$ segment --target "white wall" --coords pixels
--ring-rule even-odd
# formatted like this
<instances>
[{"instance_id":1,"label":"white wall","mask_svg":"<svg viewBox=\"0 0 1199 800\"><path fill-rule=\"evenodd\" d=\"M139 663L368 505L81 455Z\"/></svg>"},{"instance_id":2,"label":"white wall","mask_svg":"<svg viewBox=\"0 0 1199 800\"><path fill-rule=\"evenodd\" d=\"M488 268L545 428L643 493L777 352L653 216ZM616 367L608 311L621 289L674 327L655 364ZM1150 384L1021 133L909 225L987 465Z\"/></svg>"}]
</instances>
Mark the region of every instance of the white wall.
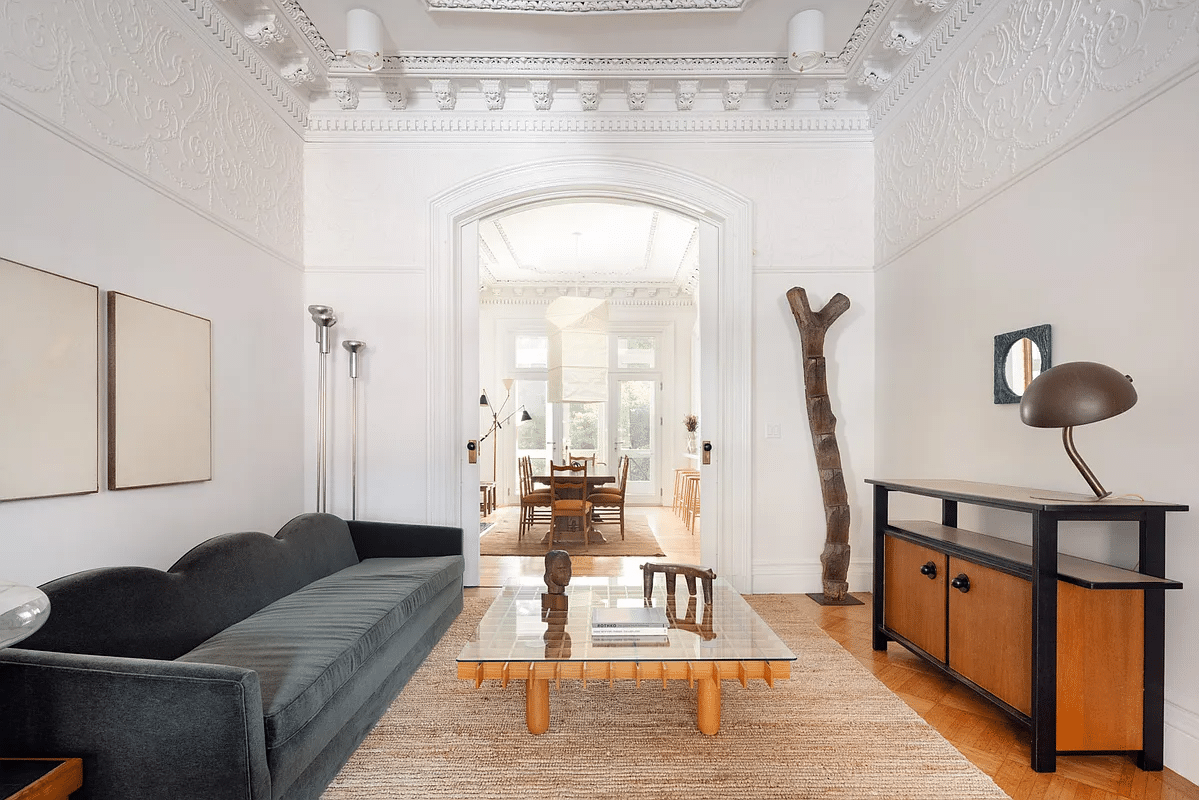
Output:
<instances>
[{"instance_id":1,"label":"white wall","mask_svg":"<svg viewBox=\"0 0 1199 800\"><path fill-rule=\"evenodd\" d=\"M1140 400L1127 414L1076 430L1077 448L1110 491L1196 506L1195 447L1199 434L1193 402L1197 387L1194 344L1199 338L1199 320L1190 300L1199 294L1199 273L1195 268L1195 211L1199 206L1199 166L1193 148L1199 138L1199 75L1194 75L1032 172L883 268L877 278L878 326L877 468L880 475L895 477L947 477L1087 492L1055 432L1021 425L1017 406L991 403L993 335L1039 323L1052 324L1054 363L1089 359L1108 364L1133 376ZM1167 593L1166 764L1195 782L1199 778L1199 664L1194 657L1194 621L1199 613L1199 518L1195 510L1167 517L1167 574L1188 588ZM1136 558L1136 529L1131 523L1108 526L1076 523L1064 527L1062 549L1131 566ZM1028 540L1025 515L969 514L963 505L961 524Z\"/></svg>"},{"instance_id":2,"label":"white wall","mask_svg":"<svg viewBox=\"0 0 1199 800\"><path fill-rule=\"evenodd\" d=\"M213 323L213 481L202 483L0 503L0 542L4 579L34 584L96 566L130 564L166 568L195 543L232 529L273 531L301 510L302 453L300 348L305 334L300 271L117 170L55 134L0 106L0 170L5 176L5 191L0 193L0 255L25 264L205 317ZM101 390L101 440L106 442L106 413ZM106 458L101 447L101 486Z\"/></svg>"},{"instance_id":3,"label":"white wall","mask_svg":"<svg viewBox=\"0 0 1199 800\"><path fill-rule=\"evenodd\" d=\"M192 484L0 503L0 578L34 585L84 568L126 564L166 568L194 544L222 532L257 529L272 532L302 509L302 350L305 331L300 260L301 143L295 123L222 52L211 33L193 28L183 7L146 0L129 0L127 11L138 20L138 37L118 29L119 17L79 0L45 0L0 6L0 219L0 257L202 316L212 321L213 480ZM101 390L101 444L106 443L105 390ZM100 447L101 486L105 485L106 446ZM6 331L9 340L20 340L25 332Z\"/></svg>"},{"instance_id":4,"label":"white wall","mask_svg":"<svg viewBox=\"0 0 1199 800\"><path fill-rule=\"evenodd\" d=\"M379 345L374 368L405 371L406 381L388 392L373 391L371 448L401 448L385 486L371 474L368 507L385 518L422 518L423 495L440 476L427 474L421 460L429 366L410 345L422 341L431 316L455 311L428 307L423 285L430 251L429 199L487 173L558 157L601 156L650 162L711 180L753 200L754 271L765 275L755 279L754 397L767 398L785 385L790 394L778 403L765 400L752 411L801 421L786 427L786 452L757 446L764 427L756 420L752 483L784 488L789 502L779 504L777 491L754 492L753 530L737 534L751 538L754 564L788 563L792 568L753 578L758 591L819 591L819 557L824 541L823 524L796 525L794 510L822 507L802 402L793 393L795 381L801 382L794 323L780 298L790 286L810 284L814 293L844 291L858 304L829 339L836 350L834 398L842 425L848 484L856 487L873 472L873 434L866 395L873 371L873 336L870 319L873 248L873 164L869 143L706 143L695 139L655 144L630 140L533 143L514 140L419 142L372 141L352 138L308 145L305 157L306 262L310 271L306 302L343 303L347 316L385 303L392 320L356 334ZM869 511L855 499L854 530L865 531ZM381 415L379 408L409 411ZM867 546L855 553L868 560Z\"/></svg>"}]
</instances>

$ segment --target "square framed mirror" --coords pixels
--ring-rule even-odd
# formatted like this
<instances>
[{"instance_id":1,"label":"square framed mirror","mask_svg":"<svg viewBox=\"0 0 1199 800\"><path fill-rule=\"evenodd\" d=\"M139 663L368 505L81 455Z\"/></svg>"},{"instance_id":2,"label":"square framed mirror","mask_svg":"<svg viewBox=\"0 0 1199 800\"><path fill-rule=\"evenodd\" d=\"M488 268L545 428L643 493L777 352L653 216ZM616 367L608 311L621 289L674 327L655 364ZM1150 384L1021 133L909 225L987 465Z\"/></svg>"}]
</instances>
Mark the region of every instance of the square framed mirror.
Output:
<instances>
[{"instance_id":1,"label":"square framed mirror","mask_svg":"<svg viewBox=\"0 0 1199 800\"><path fill-rule=\"evenodd\" d=\"M994 404L1019 403L1026 388L1038 375L1052 366L1051 351L1051 325L1045 324L995 335L994 340Z\"/></svg>"}]
</instances>

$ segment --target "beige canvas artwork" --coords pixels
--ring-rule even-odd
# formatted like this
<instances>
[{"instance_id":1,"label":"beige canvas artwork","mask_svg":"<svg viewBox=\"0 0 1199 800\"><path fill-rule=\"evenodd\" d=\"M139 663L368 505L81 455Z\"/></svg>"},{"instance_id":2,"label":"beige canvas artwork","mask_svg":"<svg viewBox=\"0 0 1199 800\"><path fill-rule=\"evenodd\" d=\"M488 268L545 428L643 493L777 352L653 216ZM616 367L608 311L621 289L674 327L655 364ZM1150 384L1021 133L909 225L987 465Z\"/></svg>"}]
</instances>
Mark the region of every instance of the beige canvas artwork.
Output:
<instances>
[{"instance_id":1,"label":"beige canvas artwork","mask_svg":"<svg viewBox=\"0 0 1199 800\"><path fill-rule=\"evenodd\" d=\"M210 480L212 476L211 449L211 322L199 317L116 292L108 292L109 372L109 464L108 489L122 489Z\"/></svg>"},{"instance_id":2,"label":"beige canvas artwork","mask_svg":"<svg viewBox=\"0 0 1199 800\"><path fill-rule=\"evenodd\" d=\"M0 344L0 501L97 492L99 477L99 292L97 287L0 258L0 298L4 299L7 332Z\"/></svg>"}]
</instances>

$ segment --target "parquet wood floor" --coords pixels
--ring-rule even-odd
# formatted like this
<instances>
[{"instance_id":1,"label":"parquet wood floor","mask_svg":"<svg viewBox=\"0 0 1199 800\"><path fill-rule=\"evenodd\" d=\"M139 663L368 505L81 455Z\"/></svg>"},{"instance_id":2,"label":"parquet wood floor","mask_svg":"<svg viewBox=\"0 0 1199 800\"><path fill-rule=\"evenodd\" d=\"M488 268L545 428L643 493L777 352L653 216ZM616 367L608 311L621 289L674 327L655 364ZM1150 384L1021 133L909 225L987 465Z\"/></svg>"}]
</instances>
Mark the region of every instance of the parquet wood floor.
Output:
<instances>
[{"instance_id":1,"label":"parquet wood floor","mask_svg":"<svg viewBox=\"0 0 1199 800\"><path fill-rule=\"evenodd\" d=\"M1016 800L1199 800L1199 787L1168 769L1154 773L1139 771L1131 758L1123 756L1059 756L1056 773L1039 774L1031 771L1028 732L996 707L938 672L898 645L891 643L886 654L871 649L871 607L869 594L857 594L865 605L841 607L805 606L814 621ZM699 564L699 523L694 536L668 508L637 508L635 512L644 512L669 561ZM498 587L523 576L542 576L545 561L537 557L486 557L481 558L481 587L467 590L468 596L494 596ZM644 557L580 557L571 559L575 575L628 576L639 579Z\"/></svg>"}]
</instances>

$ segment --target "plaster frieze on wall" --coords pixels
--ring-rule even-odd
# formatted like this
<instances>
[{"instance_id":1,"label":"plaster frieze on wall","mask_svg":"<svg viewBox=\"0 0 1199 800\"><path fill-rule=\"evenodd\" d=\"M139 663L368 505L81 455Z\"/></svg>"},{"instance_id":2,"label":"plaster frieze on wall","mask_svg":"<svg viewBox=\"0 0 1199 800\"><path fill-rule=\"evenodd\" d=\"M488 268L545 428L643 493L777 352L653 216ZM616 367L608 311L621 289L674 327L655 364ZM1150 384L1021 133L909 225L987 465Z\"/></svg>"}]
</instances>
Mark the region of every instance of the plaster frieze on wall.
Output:
<instances>
[{"instance_id":1,"label":"plaster frieze on wall","mask_svg":"<svg viewBox=\"0 0 1199 800\"><path fill-rule=\"evenodd\" d=\"M300 222L302 138L289 128L266 99L254 96L241 80L228 78L229 65L213 58L192 33L181 33L179 17L154 0L42 0L0 3L0 102L56 131L63 132L124 171L165 192L240 235L294 262L301 260ZM252 55L253 47L227 26L219 26L222 34L236 35Z\"/></svg>"},{"instance_id":2,"label":"plaster frieze on wall","mask_svg":"<svg viewBox=\"0 0 1199 800\"><path fill-rule=\"evenodd\" d=\"M1066 0L1014 0L997 11L969 45L939 72L940 79L921 100L903 109L878 138L876 154L877 237L880 264L889 261L950 220L1129 109L1174 80L1199 68L1199 0L1175 0L1169 3L1129 3L1112 6Z\"/></svg>"}]
</instances>

